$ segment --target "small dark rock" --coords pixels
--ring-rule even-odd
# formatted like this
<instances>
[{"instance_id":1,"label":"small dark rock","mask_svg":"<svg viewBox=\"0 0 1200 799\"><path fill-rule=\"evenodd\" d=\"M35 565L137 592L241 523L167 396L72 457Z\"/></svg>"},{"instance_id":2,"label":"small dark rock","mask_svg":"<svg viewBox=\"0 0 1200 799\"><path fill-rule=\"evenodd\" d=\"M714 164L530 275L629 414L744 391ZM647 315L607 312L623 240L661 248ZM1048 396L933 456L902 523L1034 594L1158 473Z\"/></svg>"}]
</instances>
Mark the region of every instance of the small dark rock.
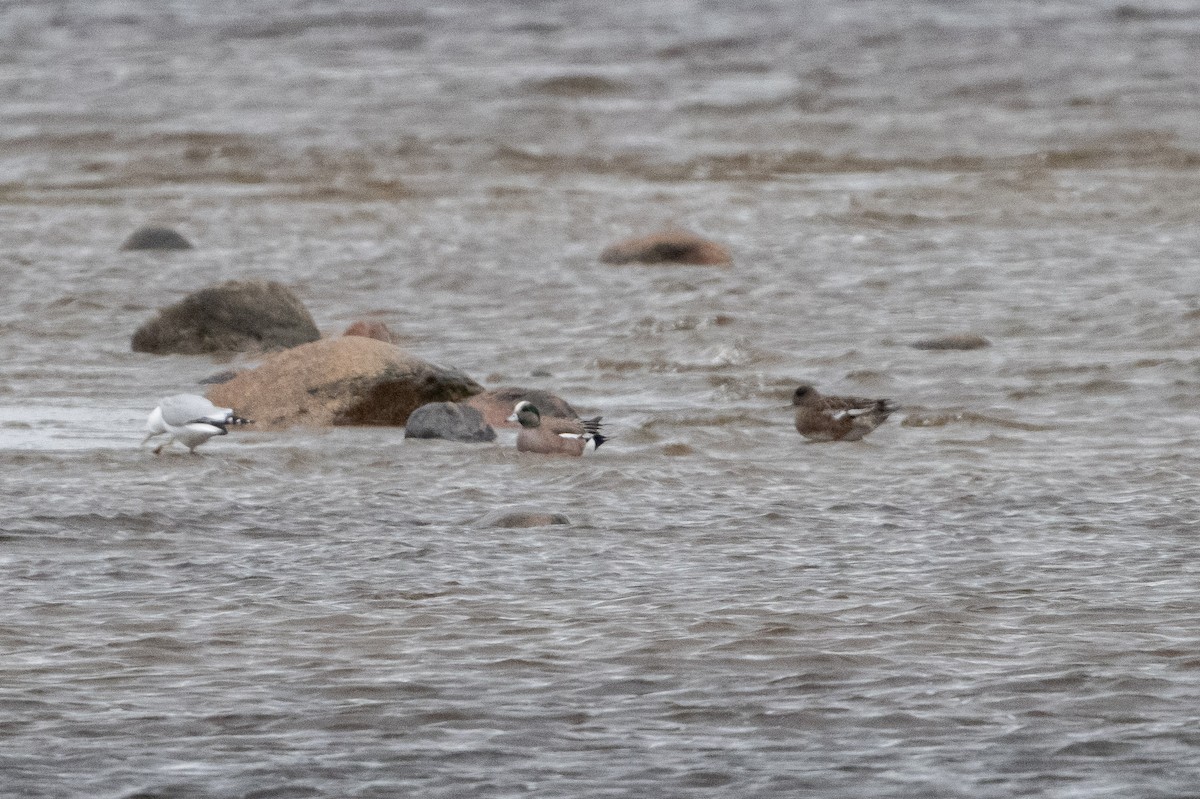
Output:
<instances>
[{"instance_id":1,"label":"small dark rock","mask_svg":"<svg viewBox=\"0 0 1200 799\"><path fill-rule=\"evenodd\" d=\"M480 526L511 528L527 528L557 525L568 525L572 522L564 514L529 510L503 510L490 512L478 521Z\"/></svg>"},{"instance_id":2,"label":"small dark rock","mask_svg":"<svg viewBox=\"0 0 1200 799\"><path fill-rule=\"evenodd\" d=\"M598 75L584 74L558 76L530 84L533 89L537 91L558 96L575 97L591 95L611 94L628 88L625 84Z\"/></svg>"},{"instance_id":3,"label":"small dark rock","mask_svg":"<svg viewBox=\"0 0 1200 799\"><path fill-rule=\"evenodd\" d=\"M320 334L309 312L291 290L276 282L234 280L194 292L176 304L160 310L156 316L142 325L133 335L131 343L133 351L157 354L210 354L283 349L318 340Z\"/></svg>"},{"instance_id":4,"label":"small dark rock","mask_svg":"<svg viewBox=\"0 0 1200 799\"><path fill-rule=\"evenodd\" d=\"M487 424L481 411L468 405L448 402L436 402L423 405L410 414L406 423L405 438L441 439L470 443L495 441L496 434L492 427Z\"/></svg>"},{"instance_id":5,"label":"small dark rock","mask_svg":"<svg viewBox=\"0 0 1200 799\"><path fill-rule=\"evenodd\" d=\"M927 350L971 350L989 347L991 343L988 339L976 334L964 333L962 334L954 334L917 341L911 345L914 349Z\"/></svg>"},{"instance_id":6,"label":"small dark rock","mask_svg":"<svg viewBox=\"0 0 1200 799\"><path fill-rule=\"evenodd\" d=\"M133 232L121 246L121 250L185 250L192 249L193 245L179 233L172 229L164 227L143 227Z\"/></svg>"},{"instance_id":7,"label":"small dark rock","mask_svg":"<svg viewBox=\"0 0 1200 799\"><path fill-rule=\"evenodd\" d=\"M733 262L728 248L690 232L681 230L668 230L637 238L628 239L607 247L599 256L603 263L618 264L641 263L646 264L669 264L715 266L728 266Z\"/></svg>"}]
</instances>

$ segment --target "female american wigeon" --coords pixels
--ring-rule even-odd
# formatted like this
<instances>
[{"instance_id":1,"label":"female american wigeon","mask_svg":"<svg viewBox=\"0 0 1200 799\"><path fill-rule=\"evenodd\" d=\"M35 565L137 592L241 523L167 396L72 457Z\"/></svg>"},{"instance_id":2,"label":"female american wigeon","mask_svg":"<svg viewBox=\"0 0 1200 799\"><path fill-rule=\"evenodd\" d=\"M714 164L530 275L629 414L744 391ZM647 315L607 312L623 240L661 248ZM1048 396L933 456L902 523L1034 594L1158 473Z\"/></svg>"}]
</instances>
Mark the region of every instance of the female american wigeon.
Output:
<instances>
[{"instance_id":1,"label":"female american wigeon","mask_svg":"<svg viewBox=\"0 0 1200 799\"><path fill-rule=\"evenodd\" d=\"M606 439L599 431L602 416L589 419L572 419L557 417L542 417L537 407L528 401L520 401L514 408L514 412L507 420L518 422L521 426L517 439L517 451L576 456L581 456L590 440L598 448Z\"/></svg>"},{"instance_id":2,"label":"female american wigeon","mask_svg":"<svg viewBox=\"0 0 1200 799\"><path fill-rule=\"evenodd\" d=\"M861 439L885 421L891 413L899 409L891 400L838 396L823 396L812 386L802 385L794 391L792 403L795 408L795 427L800 434L813 441L855 441Z\"/></svg>"}]
</instances>

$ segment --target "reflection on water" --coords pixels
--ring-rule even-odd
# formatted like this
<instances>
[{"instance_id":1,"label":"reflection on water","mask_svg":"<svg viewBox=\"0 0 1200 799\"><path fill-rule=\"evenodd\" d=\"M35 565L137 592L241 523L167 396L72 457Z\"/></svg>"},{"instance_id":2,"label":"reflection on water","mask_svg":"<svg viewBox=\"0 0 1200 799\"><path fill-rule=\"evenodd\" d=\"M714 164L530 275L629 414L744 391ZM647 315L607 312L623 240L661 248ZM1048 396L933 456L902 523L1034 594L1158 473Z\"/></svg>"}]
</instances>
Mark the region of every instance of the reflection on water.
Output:
<instances>
[{"instance_id":1,"label":"reflection on water","mask_svg":"<svg viewBox=\"0 0 1200 799\"><path fill-rule=\"evenodd\" d=\"M1200 129L1193 74L1200 17L1188 6L854 3L608 4L567 3L322 6L259 2L138 8L115 2L0 7L0 206L4 207L0 308L0 562L4 562L0 768L17 796L711 796L1184 795L1197 781L1196 443ZM155 310L209 283L250 275L292 285L329 335L362 317L386 322L415 354L461 368L482 382L549 388L605 422L613 442L580 461L517 456L510 434L491 446L408 440L391 428L242 432L210 442L199 456L153 456L136 445L154 400L251 361L132 354L128 337ZM801 380L831 391L896 397L906 408L859 445L806 445L790 426L789 398ZM601 265L598 253L615 240L673 224L729 245L731 269ZM177 227L197 249L168 255L118 251L128 232L147 222ZM564 514L571 524L525 529L493 527L487 514L511 506ZM914 343L958 333L987 337L989 348L921 350Z\"/></svg>"}]
</instances>

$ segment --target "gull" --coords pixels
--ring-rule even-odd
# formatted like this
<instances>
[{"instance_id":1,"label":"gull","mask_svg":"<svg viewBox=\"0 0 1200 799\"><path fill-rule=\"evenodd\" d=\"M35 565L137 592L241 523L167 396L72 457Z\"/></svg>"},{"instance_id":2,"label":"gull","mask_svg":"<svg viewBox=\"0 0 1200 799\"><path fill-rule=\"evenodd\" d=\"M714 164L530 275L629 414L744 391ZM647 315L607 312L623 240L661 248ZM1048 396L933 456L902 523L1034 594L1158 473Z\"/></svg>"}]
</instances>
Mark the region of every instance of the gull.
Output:
<instances>
[{"instance_id":1,"label":"gull","mask_svg":"<svg viewBox=\"0 0 1200 799\"><path fill-rule=\"evenodd\" d=\"M203 396L191 394L178 394L161 399L158 405L149 415L146 425L147 434L142 444L159 435L169 434L169 438L153 450L156 455L174 441L178 441L195 454L195 448L214 436L227 434L228 425L248 424L252 421L237 416L232 409L217 407Z\"/></svg>"},{"instance_id":2,"label":"gull","mask_svg":"<svg viewBox=\"0 0 1200 799\"><path fill-rule=\"evenodd\" d=\"M795 408L795 427L800 434L813 441L858 441L885 421L899 406L888 399L872 399L844 396L823 396L813 386L801 385L794 391L792 404Z\"/></svg>"}]
</instances>

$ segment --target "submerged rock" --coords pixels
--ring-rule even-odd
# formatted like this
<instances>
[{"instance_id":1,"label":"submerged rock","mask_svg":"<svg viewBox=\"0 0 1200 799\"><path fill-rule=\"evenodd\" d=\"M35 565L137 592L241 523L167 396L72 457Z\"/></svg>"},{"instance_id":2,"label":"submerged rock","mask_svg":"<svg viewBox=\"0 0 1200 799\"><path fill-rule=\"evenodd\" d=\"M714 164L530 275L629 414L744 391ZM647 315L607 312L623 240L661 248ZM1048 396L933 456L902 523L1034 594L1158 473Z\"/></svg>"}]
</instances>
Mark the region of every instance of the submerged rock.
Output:
<instances>
[{"instance_id":1,"label":"submerged rock","mask_svg":"<svg viewBox=\"0 0 1200 799\"><path fill-rule=\"evenodd\" d=\"M193 245L183 236L171 228L150 226L137 229L125 240L120 249L128 251L135 250L185 250L192 249Z\"/></svg>"},{"instance_id":2,"label":"submerged rock","mask_svg":"<svg viewBox=\"0 0 1200 799\"><path fill-rule=\"evenodd\" d=\"M519 428L519 423L507 421L516 404L521 401L529 401L538 409L542 416L551 416L565 418L579 418L578 414L566 401L551 393L537 389L530 389L510 386L493 389L475 395L466 400L466 404L481 411L485 421L494 428Z\"/></svg>"},{"instance_id":3,"label":"submerged rock","mask_svg":"<svg viewBox=\"0 0 1200 799\"><path fill-rule=\"evenodd\" d=\"M940 427L956 424L971 424L1027 431L1044 431L1053 429L1051 425L1027 422L995 415L965 410L943 409L912 409L900 424L905 427Z\"/></svg>"},{"instance_id":4,"label":"submerged rock","mask_svg":"<svg viewBox=\"0 0 1200 799\"><path fill-rule=\"evenodd\" d=\"M256 420L257 429L280 429L295 425L314 426L351 425L405 425L414 410L431 402L453 402L482 391L482 387L462 372L429 363L391 344L360 336L344 336L304 344L269 356L263 363L212 389L209 398L218 405L238 408L239 412Z\"/></svg>"},{"instance_id":5,"label":"submerged rock","mask_svg":"<svg viewBox=\"0 0 1200 799\"><path fill-rule=\"evenodd\" d=\"M601 252L600 261L612 264L642 263L647 264L672 264L726 266L732 263L730 252L721 245L690 232L679 230L668 230L642 237L628 239L612 245Z\"/></svg>"},{"instance_id":6,"label":"submerged rock","mask_svg":"<svg viewBox=\"0 0 1200 799\"><path fill-rule=\"evenodd\" d=\"M234 280L191 293L175 304L163 309L134 332L131 343L133 351L157 354L211 354L280 349L315 341L320 334L309 312L291 290L276 282Z\"/></svg>"},{"instance_id":7,"label":"submerged rock","mask_svg":"<svg viewBox=\"0 0 1200 799\"><path fill-rule=\"evenodd\" d=\"M485 420L482 412L468 404L447 402L437 402L423 405L412 412L406 423L405 438L440 439L472 443L490 442L496 439L496 432Z\"/></svg>"},{"instance_id":8,"label":"submerged rock","mask_svg":"<svg viewBox=\"0 0 1200 799\"><path fill-rule=\"evenodd\" d=\"M571 523L568 517L559 513L529 510L501 510L491 512L479 520L478 524L481 526L511 528L527 528L556 525L567 525Z\"/></svg>"},{"instance_id":9,"label":"submerged rock","mask_svg":"<svg viewBox=\"0 0 1200 799\"><path fill-rule=\"evenodd\" d=\"M991 346L991 342L982 336L971 333L960 333L920 340L911 345L914 349L927 350L973 350Z\"/></svg>"},{"instance_id":10,"label":"submerged rock","mask_svg":"<svg viewBox=\"0 0 1200 799\"><path fill-rule=\"evenodd\" d=\"M203 378L197 382L201 385L213 385L225 383L234 378L239 372L239 370L225 370Z\"/></svg>"},{"instance_id":11,"label":"submerged rock","mask_svg":"<svg viewBox=\"0 0 1200 799\"><path fill-rule=\"evenodd\" d=\"M603 76L590 74L572 74L558 76L526 84L530 88L536 91L560 96L575 97L602 94L609 94L628 89L627 84L612 80Z\"/></svg>"}]
</instances>

